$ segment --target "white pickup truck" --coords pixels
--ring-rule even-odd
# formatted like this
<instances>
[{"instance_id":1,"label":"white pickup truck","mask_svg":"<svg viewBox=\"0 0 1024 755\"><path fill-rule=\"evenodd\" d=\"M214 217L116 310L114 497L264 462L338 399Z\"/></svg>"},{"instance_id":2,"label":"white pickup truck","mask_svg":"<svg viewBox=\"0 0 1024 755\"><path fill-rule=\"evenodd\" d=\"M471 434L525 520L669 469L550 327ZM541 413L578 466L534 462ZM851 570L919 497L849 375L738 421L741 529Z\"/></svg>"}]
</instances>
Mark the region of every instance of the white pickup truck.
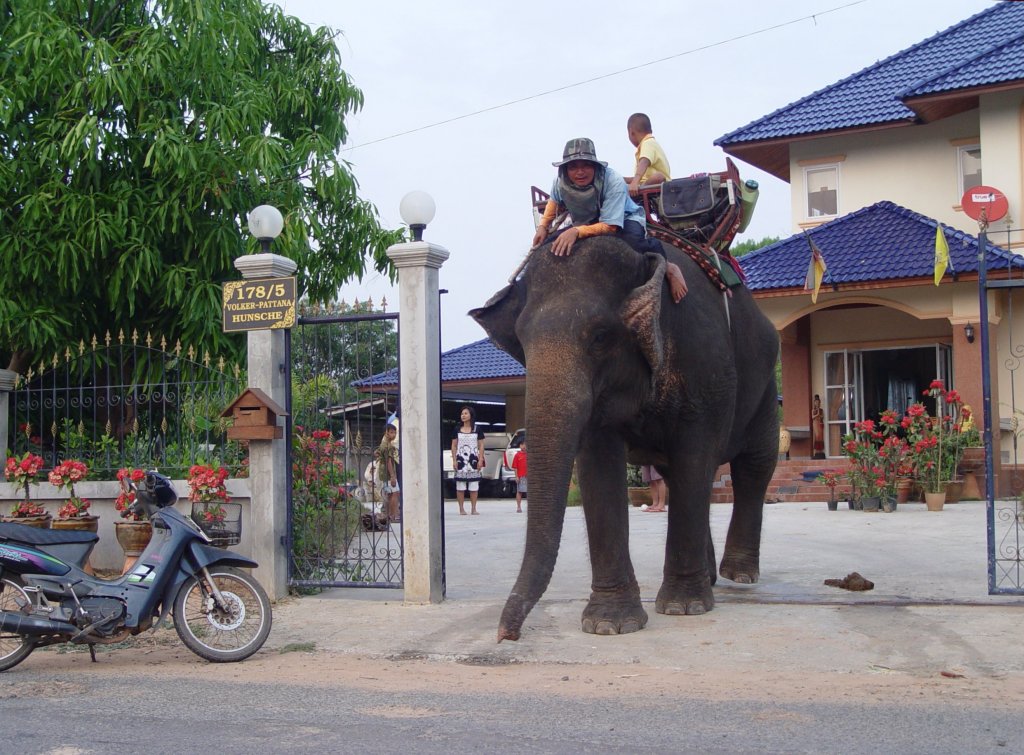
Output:
<instances>
[{"instance_id":1,"label":"white pickup truck","mask_svg":"<svg viewBox=\"0 0 1024 755\"><path fill-rule=\"evenodd\" d=\"M504 464L505 454L514 436L503 433L485 433L484 442L484 454L485 464L483 469L480 490L480 497L515 496L515 473ZM444 493L446 498L455 498L455 473L450 445L443 451L443 473Z\"/></svg>"}]
</instances>

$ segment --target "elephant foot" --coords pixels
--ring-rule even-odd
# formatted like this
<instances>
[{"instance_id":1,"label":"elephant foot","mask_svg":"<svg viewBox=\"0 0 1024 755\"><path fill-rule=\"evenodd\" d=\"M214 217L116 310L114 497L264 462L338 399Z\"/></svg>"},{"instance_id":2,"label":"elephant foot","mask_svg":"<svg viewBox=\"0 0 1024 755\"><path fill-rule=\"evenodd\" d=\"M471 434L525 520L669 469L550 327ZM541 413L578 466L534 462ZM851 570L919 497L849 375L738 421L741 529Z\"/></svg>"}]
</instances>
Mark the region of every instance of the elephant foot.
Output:
<instances>
[{"instance_id":1,"label":"elephant foot","mask_svg":"<svg viewBox=\"0 0 1024 755\"><path fill-rule=\"evenodd\" d=\"M739 584L756 584L759 580L759 563L757 557L747 558L736 556L724 556L718 572L724 578Z\"/></svg>"},{"instance_id":2,"label":"elephant foot","mask_svg":"<svg viewBox=\"0 0 1024 755\"><path fill-rule=\"evenodd\" d=\"M680 584L670 584L667 580L662 586L656 599L655 607L657 612L666 615L702 615L712 610L714 606L714 599L709 580L705 579L703 587L696 589L688 588Z\"/></svg>"},{"instance_id":3,"label":"elephant foot","mask_svg":"<svg viewBox=\"0 0 1024 755\"><path fill-rule=\"evenodd\" d=\"M638 590L631 590L626 594L619 592L592 592L590 600L582 614L582 631L589 634L606 635L616 635L637 632L644 628L648 620L648 615L641 605Z\"/></svg>"}]
</instances>

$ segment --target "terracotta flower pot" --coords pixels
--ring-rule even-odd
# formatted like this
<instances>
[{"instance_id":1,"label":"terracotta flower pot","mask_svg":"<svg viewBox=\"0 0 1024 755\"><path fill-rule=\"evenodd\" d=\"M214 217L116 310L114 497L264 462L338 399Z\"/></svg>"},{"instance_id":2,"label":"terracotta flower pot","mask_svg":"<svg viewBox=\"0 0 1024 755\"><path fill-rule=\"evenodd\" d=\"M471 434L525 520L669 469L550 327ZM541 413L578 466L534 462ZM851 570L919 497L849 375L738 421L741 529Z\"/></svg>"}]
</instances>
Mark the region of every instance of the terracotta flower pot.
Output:
<instances>
[{"instance_id":1,"label":"terracotta flower pot","mask_svg":"<svg viewBox=\"0 0 1024 755\"><path fill-rule=\"evenodd\" d=\"M928 511L942 511L944 506L946 496L945 491L935 493L931 492L925 492L925 500Z\"/></svg>"},{"instance_id":2,"label":"terracotta flower pot","mask_svg":"<svg viewBox=\"0 0 1024 755\"><path fill-rule=\"evenodd\" d=\"M909 477L901 477L897 479L896 486L896 499L897 503L905 503L909 500L912 487L913 487L913 480Z\"/></svg>"},{"instance_id":3,"label":"terracotta flower pot","mask_svg":"<svg viewBox=\"0 0 1024 755\"><path fill-rule=\"evenodd\" d=\"M75 517L64 519L54 519L50 528L57 530L85 531L94 533L98 531L98 521L99 517L94 515L87 515L89 516Z\"/></svg>"},{"instance_id":4,"label":"terracotta flower pot","mask_svg":"<svg viewBox=\"0 0 1024 755\"><path fill-rule=\"evenodd\" d=\"M629 503L634 507L638 507L645 504L650 505L652 502L652 495L649 487L628 487L627 491Z\"/></svg>"},{"instance_id":5,"label":"terracotta flower pot","mask_svg":"<svg viewBox=\"0 0 1024 755\"><path fill-rule=\"evenodd\" d=\"M956 503L960 501L962 496L962 492L964 487L964 480L950 480L945 483L945 503Z\"/></svg>"},{"instance_id":6,"label":"terracotta flower pot","mask_svg":"<svg viewBox=\"0 0 1024 755\"><path fill-rule=\"evenodd\" d=\"M148 522L124 521L115 523L115 535L126 556L122 572L126 572L131 567L148 544L152 535L152 525Z\"/></svg>"},{"instance_id":7,"label":"terracotta flower pot","mask_svg":"<svg viewBox=\"0 0 1024 755\"><path fill-rule=\"evenodd\" d=\"M1 521L20 524L31 527L46 529L51 528L52 518L51 514L46 514L38 516L22 517L3 516Z\"/></svg>"}]
</instances>

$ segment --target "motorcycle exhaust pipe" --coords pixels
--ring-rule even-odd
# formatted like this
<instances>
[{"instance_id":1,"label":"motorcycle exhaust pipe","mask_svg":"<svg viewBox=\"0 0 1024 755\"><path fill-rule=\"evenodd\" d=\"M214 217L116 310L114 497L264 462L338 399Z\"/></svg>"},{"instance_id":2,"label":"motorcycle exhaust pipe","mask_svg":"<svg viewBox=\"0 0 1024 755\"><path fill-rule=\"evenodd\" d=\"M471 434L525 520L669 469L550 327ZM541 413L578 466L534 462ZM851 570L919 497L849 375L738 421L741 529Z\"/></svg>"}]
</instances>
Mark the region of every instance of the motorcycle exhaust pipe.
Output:
<instances>
[{"instance_id":1,"label":"motorcycle exhaust pipe","mask_svg":"<svg viewBox=\"0 0 1024 755\"><path fill-rule=\"evenodd\" d=\"M0 613L0 631L23 635L38 636L57 634L66 634L74 630L74 626L65 622L61 622L24 615L18 612L6 611Z\"/></svg>"}]
</instances>

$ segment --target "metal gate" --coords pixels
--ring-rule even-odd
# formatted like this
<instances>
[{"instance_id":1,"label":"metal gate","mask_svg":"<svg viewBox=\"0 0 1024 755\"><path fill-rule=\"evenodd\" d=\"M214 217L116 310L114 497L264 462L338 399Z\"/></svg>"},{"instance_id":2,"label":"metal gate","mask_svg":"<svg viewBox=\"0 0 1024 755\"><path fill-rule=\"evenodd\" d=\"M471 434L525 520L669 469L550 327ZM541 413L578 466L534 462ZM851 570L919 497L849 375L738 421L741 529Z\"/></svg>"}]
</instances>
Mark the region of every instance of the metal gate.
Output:
<instances>
[{"instance_id":1,"label":"metal gate","mask_svg":"<svg viewBox=\"0 0 1024 755\"><path fill-rule=\"evenodd\" d=\"M289 411L291 436L289 451L290 493L288 505L289 583L299 588L348 587L403 587L404 570L401 522L387 516L386 497L375 469L376 453L389 421L395 421L399 409L396 390L376 390L367 378L398 367L398 313L374 312L370 303L305 310L288 336L287 359L290 369Z\"/></svg>"},{"instance_id":2,"label":"metal gate","mask_svg":"<svg viewBox=\"0 0 1024 755\"><path fill-rule=\"evenodd\" d=\"M988 281L986 265L986 234L983 226L980 234L979 297L981 328L981 348L986 457L986 487L988 534L988 586L990 594L1024 595L1024 506L1020 500L1024 490L1024 472L1018 450L1020 435L1024 430L1024 404L1018 404L1018 395L1024 388L1024 333L1014 332L1014 310L1024 308L1024 280L1021 276L1019 261L1004 253L997 256L1006 260L1007 277ZM996 353L997 375L991 375L989 354L996 344L991 343L988 313L988 294L994 290L1002 304L1000 346ZM994 458L992 432L1000 433L1000 458ZM993 471L997 469L1008 478L1000 480L999 490L995 489ZM998 405L992 403L992 381L1000 388ZM1007 249L1012 233L1019 233L1020 229L1006 230Z\"/></svg>"}]
</instances>

